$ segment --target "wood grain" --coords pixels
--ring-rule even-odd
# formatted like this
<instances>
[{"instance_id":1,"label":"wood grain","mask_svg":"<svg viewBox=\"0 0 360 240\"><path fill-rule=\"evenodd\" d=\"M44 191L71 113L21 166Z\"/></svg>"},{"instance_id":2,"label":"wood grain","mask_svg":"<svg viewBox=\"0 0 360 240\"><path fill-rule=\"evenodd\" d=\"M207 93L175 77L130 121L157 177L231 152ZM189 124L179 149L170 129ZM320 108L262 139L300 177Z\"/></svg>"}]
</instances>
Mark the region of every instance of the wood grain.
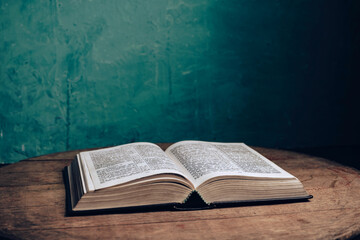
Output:
<instances>
[{"instance_id":1,"label":"wood grain","mask_svg":"<svg viewBox=\"0 0 360 240\"><path fill-rule=\"evenodd\" d=\"M71 162L78 151L59 153L30 159L14 164L0 168L0 238L17 239L131 239L259 239L267 238L280 239L343 239L352 238L360 235L360 174L357 170L334 163L327 160L293 152L272 149L254 148L258 151L300 179L308 192L315 197L308 202L257 206L248 206L195 211L175 211L117 214L109 214L90 216L65 217L65 191L62 176L62 169ZM164 149L170 144L158 144Z\"/></svg>"}]
</instances>

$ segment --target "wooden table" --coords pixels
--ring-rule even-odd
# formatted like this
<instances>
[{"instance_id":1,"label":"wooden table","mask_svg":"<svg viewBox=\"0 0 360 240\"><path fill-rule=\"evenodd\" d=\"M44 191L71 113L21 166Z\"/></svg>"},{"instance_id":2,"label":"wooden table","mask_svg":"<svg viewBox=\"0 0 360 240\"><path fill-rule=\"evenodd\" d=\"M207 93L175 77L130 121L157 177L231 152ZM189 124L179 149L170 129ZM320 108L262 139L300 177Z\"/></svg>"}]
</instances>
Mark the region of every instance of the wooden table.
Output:
<instances>
[{"instance_id":1,"label":"wooden table","mask_svg":"<svg viewBox=\"0 0 360 240\"><path fill-rule=\"evenodd\" d=\"M125 239L259 239L269 238L278 239L343 239L360 235L360 176L359 171L319 158L293 152L255 147L255 149L283 168L299 178L308 192L315 197L308 202L303 202L284 204L227 208L195 211L173 211L85 216L65 217L65 192L62 175L62 169L71 162L78 151L65 152L32 158L7 166L0 168L0 238L19 239ZM170 144L158 144L164 149Z\"/></svg>"}]
</instances>

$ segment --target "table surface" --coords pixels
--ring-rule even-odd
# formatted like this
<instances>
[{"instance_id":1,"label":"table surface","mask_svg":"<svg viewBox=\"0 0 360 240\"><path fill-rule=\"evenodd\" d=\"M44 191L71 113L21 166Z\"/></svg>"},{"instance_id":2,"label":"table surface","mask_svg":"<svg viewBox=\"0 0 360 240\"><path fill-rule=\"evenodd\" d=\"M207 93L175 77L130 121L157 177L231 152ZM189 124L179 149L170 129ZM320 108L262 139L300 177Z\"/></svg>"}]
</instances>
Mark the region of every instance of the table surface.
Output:
<instances>
[{"instance_id":1,"label":"table surface","mask_svg":"<svg viewBox=\"0 0 360 240\"><path fill-rule=\"evenodd\" d=\"M253 147L259 152L280 166L300 179L308 193L314 196L310 201L284 204L252 206L244 206L216 209L192 211L172 211L81 216L65 217L65 191L62 174L63 168L71 163L78 151L71 151L32 158L0 168L0 238L17 239L91 239L95 238L108 239L256 239L270 238L279 239L345 239L360 235L360 174L357 170L320 158L288 151ZM164 150L170 144L159 144Z\"/></svg>"}]
</instances>

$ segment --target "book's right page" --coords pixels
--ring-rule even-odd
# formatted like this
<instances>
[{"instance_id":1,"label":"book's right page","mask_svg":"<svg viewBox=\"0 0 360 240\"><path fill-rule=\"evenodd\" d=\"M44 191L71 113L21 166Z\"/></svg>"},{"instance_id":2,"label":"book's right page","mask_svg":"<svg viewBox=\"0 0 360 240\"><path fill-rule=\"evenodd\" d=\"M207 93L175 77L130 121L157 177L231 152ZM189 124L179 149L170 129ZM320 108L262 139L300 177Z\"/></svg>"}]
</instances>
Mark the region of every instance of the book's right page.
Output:
<instances>
[{"instance_id":1,"label":"book's right page","mask_svg":"<svg viewBox=\"0 0 360 240\"><path fill-rule=\"evenodd\" d=\"M222 176L242 176L245 178L268 178L291 179L296 179L295 177L278 166L260 154L243 143L224 143L197 141L183 141L172 145L165 151L170 157L179 162L185 167L192 177L191 181L192 181L195 187L197 187L206 181L212 178Z\"/></svg>"}]
</instances>

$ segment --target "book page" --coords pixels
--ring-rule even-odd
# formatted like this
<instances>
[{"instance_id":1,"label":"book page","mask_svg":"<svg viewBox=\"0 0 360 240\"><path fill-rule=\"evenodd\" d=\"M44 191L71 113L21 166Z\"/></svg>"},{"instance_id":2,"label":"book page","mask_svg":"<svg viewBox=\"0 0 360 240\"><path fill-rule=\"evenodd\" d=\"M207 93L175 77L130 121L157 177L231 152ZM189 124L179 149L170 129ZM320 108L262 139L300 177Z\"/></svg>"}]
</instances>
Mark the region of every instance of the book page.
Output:
<instances>
[{"instance_id":1,"label":"book page","mask_svg":"<svg viewBox=\"0 0 360 240\"><path fill-rule=\"evenodd\" d=\"M80 153L80 158L85 162L90 174L95 190L116 185L140 178L152 175L166 173L172 173L181 175L185 177L183 167L167 156L161 148L154 144L148 143L133 143L115 147Z\"/></svg>"},{"instance_id":2,"label":"book page","mask_svg":"<svg viewBox=\"0 0 360 240\"><path fill-rule=\"evenodd\" d=\"M76 158L79 160L80 160L80 171L82 178L83 179L85 184L84 184L86 189L85 193L87 192L91 192L95 190L95 188L92 181L89 171L89 170L85 161L85 160L80 157L80 154L77 154Z\"/></svg>"},{"instance_id":3,"label":"book page","mask_svg":"<svg viewBox=\"0 0 360 240\"><path fill-rule=\"evenodd\" d=\"M208 179L219 176L239 176L250 177L273 178L296 178L288 173L254 150L242 143L222 143L195 141L182 141L171 146L165 151L169 156L177 160L185 167L192 177L191 179L196 187Z\"/></svg>"}]
</instances>

